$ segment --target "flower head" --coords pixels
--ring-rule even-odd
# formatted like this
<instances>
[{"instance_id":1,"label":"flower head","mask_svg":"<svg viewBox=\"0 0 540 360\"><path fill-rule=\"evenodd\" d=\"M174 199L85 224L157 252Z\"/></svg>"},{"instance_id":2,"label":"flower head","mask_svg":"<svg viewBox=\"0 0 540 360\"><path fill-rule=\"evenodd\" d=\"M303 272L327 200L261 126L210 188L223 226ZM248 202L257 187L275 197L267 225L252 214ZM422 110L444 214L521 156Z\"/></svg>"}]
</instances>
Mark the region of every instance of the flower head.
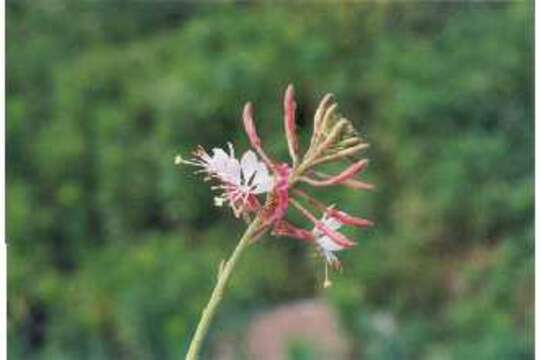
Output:
<instances>
[{"instance_id":1,"label":"flower head","mask_svg":"<svg viewBox=\"0 0 540 360\"><path fill-rule=\"evenodd\" d=\"M313 229L314 240L318 247L323 257L329 265L336 268L340 268L340 262L334 252L340 251L356 245L337 231L344 224L336 218L325 213L319 223L317 223Z\"/></svg>"},{"instance_id":2,"label":"flower head","mask_svg":"<svg viewBox=\"0 0 540 360\"><path fill-rule=\"evenodd\" d=\"M337 112L337 106L330 93L323 97L314 116L313 131L308 149L301 156L296 130L296 105L294 89L290 84L286 90L283 102L285 136L291 160L291 164L273 160L263 149L262 142L256 129L253 105L248 102L245 106L242 114L244 127L250 144L254 151L246 151L239 161L235 158L233 146L229 143L229 153L219 148L213 148L211 156L200 146L194 153L193 160L185 160L178 156L174 159L176 164L184 163L199 167L206 180L214 180L218 183L212 188L221 192L215 199L216 205L228 204L238 218L242 214L253 213L261 219L261 233L269 228L273 235L290 237L311 243L318 249L326 264L339 269L340 263L335 253L351 247L356 244L338 231L346 225L362 228L373 225L371 221L350 215L332 206L324 205L298 187L303 184L317 188L323 188L329 186L343 186L357 190L371 190L373 186L356 178L367 168L368 160L356 158L369 145L361 139L352 123ZM313 228L308 230L295 226L285 219L291 205L313 224ZM345 168L336 174L326 174L319 169L322 164L345 163ZM258 196L266 193L266 199L261 202ZM321 213L320 220L312 211Z\"/></svg>"},{"instance_id":3,"label":"flower head","mask_svg":"<svg viewBox=\"0 0 540 360\"><path fill-rule=\"evenodd\" d=\"M205 174L205 181L213 180L218 184L211 188L220 192L220 194L214 198L215 205L220 206L228 202L237 218L244 212L255 211L259 208L259 204L256 195L269 192L272 188L272 178L265 164L259 160L254 152L250 150L245 152L240 160L236 159L233 146L229 143L229 153L220 148L213 148L211 156L204 148L200 147L193 152L193 159L187 160L177 157L175 163L182 163L191 165L201 168L196 172Z\"/></svg>"}]
</instances>

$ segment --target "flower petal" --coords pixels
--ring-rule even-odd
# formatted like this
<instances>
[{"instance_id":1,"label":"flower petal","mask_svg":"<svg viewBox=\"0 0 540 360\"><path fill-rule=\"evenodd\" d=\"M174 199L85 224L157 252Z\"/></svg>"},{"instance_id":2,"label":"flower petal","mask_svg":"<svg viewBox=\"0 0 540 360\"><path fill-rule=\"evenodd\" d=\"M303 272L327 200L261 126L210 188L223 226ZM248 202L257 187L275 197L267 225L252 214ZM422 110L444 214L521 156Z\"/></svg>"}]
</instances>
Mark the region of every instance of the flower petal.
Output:
<instances>
[{"instance_id":1,"label":"flower petal","mask_svg":"<svg viewBox=\"0 0 540 360\"><path fill-rule=\"evenodd\" d=\"M244 153L241 159L240 163L243 177L245 184L252 180L253 175L259 170L259 162L256 155L253 151L249 150Z\"/></svg>"},{"instance_id":2,"label":"flower petal","mask_svg":"<svg viewBox=\"0 0 540 360\"><path fill-rule=\"evenodd\" d=\"M265 193L271 191L273 186L273 179L269 172L264 163L259 163L259 167L257 171L253 180L253 184L255 185L254 192L255 194Z\"/></svg>"},{"instance_id":3,"label":"flower petal","mask_svg":"<svg viewBox=\"0 0 540 360\"><path fill-rule=\"evenodd\" d=\"M324 250L332 252L337 251L339 251L345 249L346 247L340 245L335 242L329 237L325 235L324 236L318 237L316 239L317 244Z\"/></svg>"},{"instance_id":4,"label":"flower petal","mask_svg":"<svg viewBox=\"0 0 540 360\"><path fill-rule=\"evenodd\" d=\"M213 155L208 165L210 171L214 172L219 178L226 182L236 185L240 185L241 181L241 171L240 164L238 160L230 157L223 149L219 148L213 148Z\"/></svg>"}]
</instances>

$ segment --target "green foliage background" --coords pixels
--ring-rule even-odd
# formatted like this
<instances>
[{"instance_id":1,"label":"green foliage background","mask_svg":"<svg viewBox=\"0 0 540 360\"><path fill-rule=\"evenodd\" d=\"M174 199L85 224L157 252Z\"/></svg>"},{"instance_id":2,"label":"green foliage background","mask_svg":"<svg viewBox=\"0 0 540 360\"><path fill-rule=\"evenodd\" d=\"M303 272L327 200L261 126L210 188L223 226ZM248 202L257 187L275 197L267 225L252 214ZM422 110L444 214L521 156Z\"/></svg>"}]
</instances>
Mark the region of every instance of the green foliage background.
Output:
<instances>
[{"instance_id":1,"label":"green foliage background","mask_svg":"<svg viewBox=\"0 0 540 360\"><path fill-rule=\"evenodd\" d=\"M358 194L344 190L321 192L320 197L377 222L372 230L352 234L360 245L342 256L345 273L333 275L334 288L321 291L322 264L305 246L288 239L265 238L243 258L208 343L223 333L239 333L248 319L259 310L298 299L323 296L335 306L355 346L355 359L514 359L533 357L533 200L532 5L526 2L469 4L461 3L303 3L286 7L259 3L247 5L199 5L181 2L91 1L7 1L7 182L9 355L13 359L160 359L181 357L214 281L218 262L230 252L243 227L227 210L212 208L212 193L194 174L174 167L171 160L178 151L186 155L195 145L222 146L230 139L242 150L248 147L239 122L243 102L253 100L269 152L286 159L281 129L281 96L287 83L294 82L298 93L300 129L308 137L312 114L323 92L334 92L343 111L372 143L367 179L377 185L376 192ZM394 321L394 331L381 331L374 325L381 316Z\"/></svg>"}]
</instances>

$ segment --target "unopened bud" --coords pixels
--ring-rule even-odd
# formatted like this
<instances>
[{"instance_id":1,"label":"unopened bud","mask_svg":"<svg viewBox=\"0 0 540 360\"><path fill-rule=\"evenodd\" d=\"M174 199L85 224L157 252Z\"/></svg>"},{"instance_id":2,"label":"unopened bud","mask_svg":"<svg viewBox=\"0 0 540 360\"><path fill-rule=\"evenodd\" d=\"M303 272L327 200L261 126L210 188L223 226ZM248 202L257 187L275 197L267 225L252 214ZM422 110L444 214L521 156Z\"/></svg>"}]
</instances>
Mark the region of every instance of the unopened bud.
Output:
<instances>
[{"instance_id":1,"label":"unopened bud","mask_svg":"<svg viewBox=\"0 0 540 360\"><path fill-rule=\"evenodd\" d=\"M283 104L284 108L284 119L285 131L289 152L294 165L296 165L298 158L298 140L296 134L296 124L295 119L296 103L294 97L294 89L292 85L289 85L286 91Z\"/></svg>"},{"instance_id":2,"label":"unopened bud","mask_svg":"<svg viewBox=\"0 0 540 360\"><path fill-rule=\"evenodd\" d=\"M257 133L253 116L253 105L249 102L244 106L243 115L243 122L246 133L249 141L251 145L256 151L265 163L270 167L273 165L269 158L263 150L261 146L261 141Z\"/></svg>"},{"instance_id":3,"label":"unopened bud","mask_svg":"<svg viewBox=\"0 0 540 360\"><path fill-rule=\"evenodd\" d=\"M314 118L314 123L313 132L311 140L311 147L317 141L320 134L322 132L321 125L333 96L332 94L326 94L321 101L316 111Z\"/></svg>"}]
</instances>

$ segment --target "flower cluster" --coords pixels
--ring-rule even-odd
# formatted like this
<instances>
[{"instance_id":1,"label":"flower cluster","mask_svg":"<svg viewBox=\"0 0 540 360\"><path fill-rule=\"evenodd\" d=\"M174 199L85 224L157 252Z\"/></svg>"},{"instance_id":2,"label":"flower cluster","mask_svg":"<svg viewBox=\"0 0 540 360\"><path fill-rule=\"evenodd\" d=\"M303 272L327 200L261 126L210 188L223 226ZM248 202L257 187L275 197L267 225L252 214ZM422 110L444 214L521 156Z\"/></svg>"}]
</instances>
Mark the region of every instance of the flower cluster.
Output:
<instances>
[{"instance_id":1,"label":"flower cluster","mask_svg":"<svg viewBox=\"0 0 540 360\"><path fill-rule=\"evenodd\" d=\"M371 190L373 186L355 178L367 167L368 159L357 159L358 154L370 146L361 139L350 121L339 114L332 95L328 94L322 99L314 116L312 136L307 151L301 154L296 131L296 105L293 86L289 84L283 100L285 134L291 160L290 164L277 161L268 156L263 149L261 140L256 130L252 103L246 103L243 113L243 123L252 149L245 152L238 161L235 155L232 144L228 144L228 151L215 147L210 154L201 147L194 151L192 159L187 160L178 155L175 159L175 164L189 164L199 168L198 172L205 174L205 180L214 180L217 184L211 188L219 192L215 199L217 207L228 203L236 217L242 216L249 219L251 215L259 217L261 224L258 234L270 229L273 235L295 238L315 245L328 265L338 269L341 265L335 253L351 247L356 244L338 231L344 225L364 228L372 225L371 221L350 215L332 206L324 205L307 193L299 188L303 184L313 187L323 187L339 185L358 190ZM289 207L294 208L314 225L311 230L305 229L292 224L286 217ZM345 169L336 174L330 175L320 170L321 166L333 163L346 163ZM258 196L266 193L266 198L262 201ZM316 216L312 211L316 211L321 216Z\"/></svg>"}]
</instances>

